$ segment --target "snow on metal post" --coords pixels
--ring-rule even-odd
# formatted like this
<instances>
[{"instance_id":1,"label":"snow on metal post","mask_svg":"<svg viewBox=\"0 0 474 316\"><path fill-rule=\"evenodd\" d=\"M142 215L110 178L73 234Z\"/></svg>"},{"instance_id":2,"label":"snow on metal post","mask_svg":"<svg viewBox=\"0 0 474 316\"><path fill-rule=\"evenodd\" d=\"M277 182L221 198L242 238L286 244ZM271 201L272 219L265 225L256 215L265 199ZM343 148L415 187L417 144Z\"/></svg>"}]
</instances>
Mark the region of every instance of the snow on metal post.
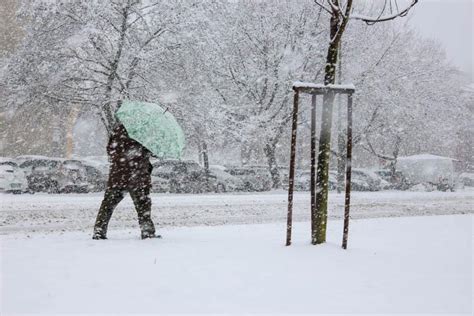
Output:
<instances>
[{"instance_id":1,"label":"snow on metal post","mask_svg":"<svg viewBox=\"0 0 474 316\"><path fill-rule=\"evenodd\" d=\"M347 113L347 146L346 169L346 175L345 198L344 223L343 234L342 248L347 250L347 246L349 227L350 205L351 183L351 177L352 145L352 104L353 98L352 93L348 94Z\"/></svg>"},{"instance_id":2,"label":"snow on metal post","mask_svg":"<svg viewBox=\"0 0 474 316\"><path fill-rule=\"evenodd\" d=\"M311 239L314 239L316 235L316 215L317 217L316 208L316 171L315 167L316 159L316 94L312 94L311 113L311 180L310 184L311 196Z\"/></svg>"},{"instance_id":3,"label":"snow on metal post","mask_svg":"<svg viewBox=\"0 0 474 316\"><path fill-rule=\"evenodd\" d=\"M293 111L292 126L291 147L290 160L289 177L288 200L287 230L286 242L286 246L291 246L292 221L293 197L294 184L295 170L296 146L297 127L298 113L299 91L296 89L294 89L294 100Z\"/></svg>"}]
</instances>

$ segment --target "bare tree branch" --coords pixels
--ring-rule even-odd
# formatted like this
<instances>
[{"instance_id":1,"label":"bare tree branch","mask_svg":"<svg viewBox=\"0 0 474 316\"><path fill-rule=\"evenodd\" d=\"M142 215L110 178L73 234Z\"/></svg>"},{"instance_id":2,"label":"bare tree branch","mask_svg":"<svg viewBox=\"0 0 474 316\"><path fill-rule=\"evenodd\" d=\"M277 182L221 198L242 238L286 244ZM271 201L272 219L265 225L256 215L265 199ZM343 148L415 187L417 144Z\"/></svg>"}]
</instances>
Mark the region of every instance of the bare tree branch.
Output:
<instances>
[{"instance_id":1,"label":"bare tree branch","mask_svg":"<svg viewBox=\"0 0 474 316\"><path fill-rule=\"evenodd\" d=\"M385 10L386 2L385 3L384 8L380 16L378 17L372 17L360 14L354 13L350 14L350 19L359 20L363 21L368 24L371 25L376 23L383 22L396 19L397 17L401 17L406 16L412 7L417 4L418 0L412 0L412 1L407 7L400 11L398 9L397 12L385 15L382 14Z\"/></svg>"}]
</instances>

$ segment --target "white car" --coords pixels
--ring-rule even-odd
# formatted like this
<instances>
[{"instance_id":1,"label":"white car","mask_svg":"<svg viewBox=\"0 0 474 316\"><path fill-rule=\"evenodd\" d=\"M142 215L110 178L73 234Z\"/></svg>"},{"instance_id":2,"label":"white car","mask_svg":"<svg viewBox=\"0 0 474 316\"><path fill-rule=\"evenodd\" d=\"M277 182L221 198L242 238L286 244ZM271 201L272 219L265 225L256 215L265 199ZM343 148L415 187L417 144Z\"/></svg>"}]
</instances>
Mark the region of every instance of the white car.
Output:
<instances>
[{"instance_id":1,"label":"white car","mask_svg":"<svg viewBox=\"0 0 474 316\"><path fill-rule=\"evenodd\" d=\"M13 193L18 194L28 192L28 183L26 177L24 173L18 166L15 162L7 159L0 159L0 192Z\"/></svg>"}]
</instances>

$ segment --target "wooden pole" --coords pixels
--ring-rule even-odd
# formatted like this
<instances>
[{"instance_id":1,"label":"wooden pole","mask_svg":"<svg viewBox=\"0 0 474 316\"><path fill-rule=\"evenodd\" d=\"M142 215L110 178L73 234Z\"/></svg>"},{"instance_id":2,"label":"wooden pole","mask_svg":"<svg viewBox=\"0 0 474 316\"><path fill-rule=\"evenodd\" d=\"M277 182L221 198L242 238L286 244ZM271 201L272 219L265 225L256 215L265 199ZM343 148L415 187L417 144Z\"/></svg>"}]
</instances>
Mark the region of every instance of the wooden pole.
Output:
<instances>
[{"instance_id":1,"label":"wooden pole","mask_svg":"<svg viewBox=\"0 0 474 316\"><path fill-rule=\"evenodd\" d=\"M315 166L316 158L316 94L312 94L311 113L311 178L310 182L311 200L311 236L312 244L316 239L316 230L317 232L316 223L316 170Z\"/></svg>"},{"instance_id":2,"label":"wooden pole","mask_svg":"<svg viewBox=\"0 0 474 316\"><path fill-rule=\"evenodd\" d=\"M295 89L294 96L293 112L292 125L291 146L290 161L289 176L288 199L288 204L287 227L286 246L291 246L292 221L293 200L294 182L295 170L296 148L297 131L298 109L299 95L299 91Z\"/></svg>"},{"instance_id":3,"label":"wooden pole","mask_svg":"<svg viewBox=\"0 0 474 316\"><path fill-rule=\"evenodd\" d=\"M352 94L348 94L347 115L347 146L346 169L345 199L344 222L342 248L347 250L347 246L349 227L350 205L351 183L351 175L352 147L352 106L353 98Z\"/></svg>"}]
</instances>

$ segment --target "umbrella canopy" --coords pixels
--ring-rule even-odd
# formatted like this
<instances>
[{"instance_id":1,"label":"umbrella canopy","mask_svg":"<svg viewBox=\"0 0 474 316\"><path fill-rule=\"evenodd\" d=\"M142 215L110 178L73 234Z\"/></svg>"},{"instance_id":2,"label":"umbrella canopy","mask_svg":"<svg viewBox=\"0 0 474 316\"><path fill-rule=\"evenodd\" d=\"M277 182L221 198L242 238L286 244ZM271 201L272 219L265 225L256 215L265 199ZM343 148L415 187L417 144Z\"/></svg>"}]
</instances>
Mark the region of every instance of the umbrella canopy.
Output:
<instances>
[{"instance_id":1,"label":"umbrella canopy","mask_svg":"<svg viewBox=\"0 0 474 316\"><path fill-rule=\"evenodd\" d=\"M139 102L124 100L116 113L118 120L123 124L127 131L129 136L144 146L159 158L167 158L180 159L185 145L185 137L182 129L173 115L160 106L153 103Z\"/></svg>"}]
</instances>

